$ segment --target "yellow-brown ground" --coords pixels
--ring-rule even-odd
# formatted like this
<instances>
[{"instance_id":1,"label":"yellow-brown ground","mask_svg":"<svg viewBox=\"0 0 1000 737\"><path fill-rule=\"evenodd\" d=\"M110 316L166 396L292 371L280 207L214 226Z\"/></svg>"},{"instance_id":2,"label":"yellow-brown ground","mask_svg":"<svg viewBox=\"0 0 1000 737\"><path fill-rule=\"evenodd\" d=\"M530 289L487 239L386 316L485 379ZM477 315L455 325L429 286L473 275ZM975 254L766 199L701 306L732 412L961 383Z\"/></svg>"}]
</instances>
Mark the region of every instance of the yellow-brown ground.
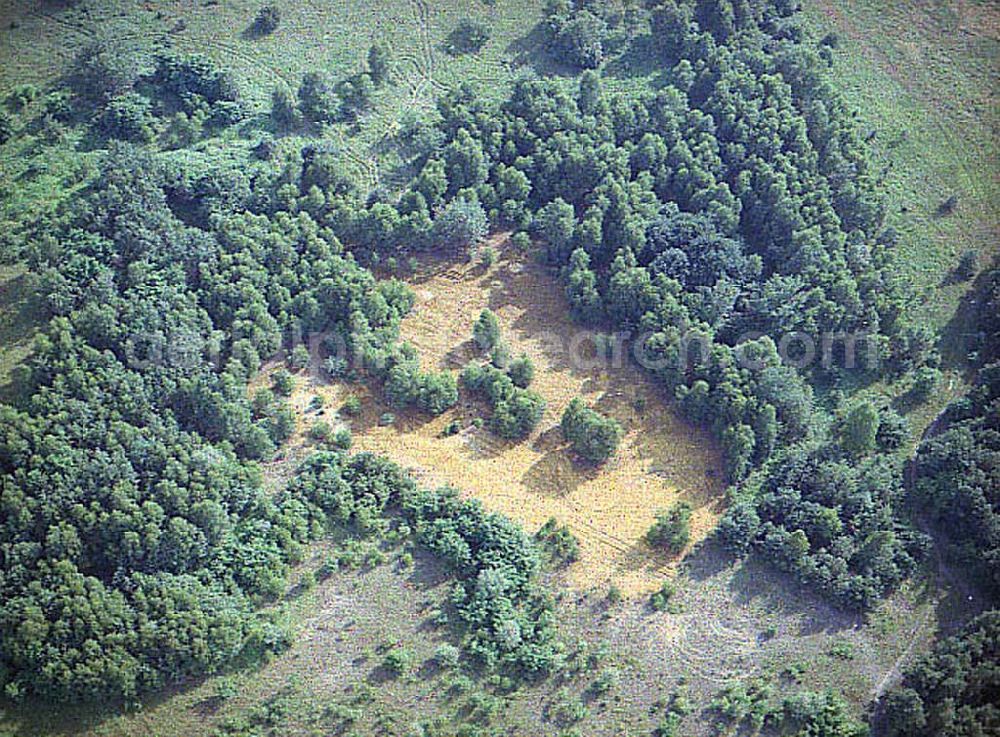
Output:
<instances>
[{"instance_id":1,"label":"yellow-brown ground","mask_svg":"<svg viewBox=\"0 0 1000 737\"><path fill-rule=\"evenodd\" d=\"M528 353L537 369L532 388L546 399L548 407L536 432L520 443L500 440L486 428L476 429L471 421L488 413L488 408L463 394L459 405L436 419L417 413L398 414L392 426L380 426L377 419L390 408L362 386L327 382L314 375L301 374L291 401L300 421L289 452L293 458L306 449L305 432L318 417L308 406L316 394L325 398L323 418L335 426L341 420L334 412L351 393L362 398L362 415L347 421L354 435L354 449L384 454L409 469L421 483L431 486L450 484L482 500L487 508L506 514L533 531L551 517L569 526L580 542L581 558L566 571L569 582L580 587L616 585L625 593L646 592L657 587L674 562L649 547L642 539L658 511L683 498L693 505L692 542L701 539L712 529L721 510L722 487L718 456L708 435L680 420L653 383L634 365L592 367L572 365L564 351L554 350L551 335L567 340L580 332L569 317L563 291L555 276L498 237L493 243L501 257L489 270L481 264L425 259L410 282L417 295L416 306L402 324L402 338L417 348L424 369L458 371L479 353L470 339L474 321L484 307L496 312L513 355ZM563 410L575 395L619 421L627 431L616 455L598 470L573 461L558 426ZM456 435L444 438L442 430L457 417L464 428ZM280 471L291 470L287 459Z\"/></svg>"}]
</instances>

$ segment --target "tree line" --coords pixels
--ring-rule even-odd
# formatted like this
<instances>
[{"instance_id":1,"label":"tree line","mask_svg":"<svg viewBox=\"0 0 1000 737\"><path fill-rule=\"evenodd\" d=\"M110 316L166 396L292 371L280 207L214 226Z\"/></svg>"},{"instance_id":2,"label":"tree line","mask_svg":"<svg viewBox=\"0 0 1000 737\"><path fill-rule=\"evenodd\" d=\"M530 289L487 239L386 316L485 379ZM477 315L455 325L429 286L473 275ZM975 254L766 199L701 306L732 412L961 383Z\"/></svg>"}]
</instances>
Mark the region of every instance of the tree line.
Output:
<instances>
[{"instance_id":1,"label":"tree line","mask_svg":"<svg viewBox=\"0 0 1000 737\"><path fill-rule=\"evenodd\" d=\"M300 205L333 230L361 261L374 263L431 247L469 248L483 236L486 223L533 235L543 246L546 260L561 272L573 315L588 326L634 331L657 379L692 421L711 427L723 451L727 479L738 486L751 475L726 523L735 550L749 546L850 607L869 608L911 570L927 542L899 515L902 466L894 458L906 434L905 422L889 408L860 403L828 410L814 401L812 385L846 380L846 347L834 345L832 361L801 366L778 353L784 336L858 335L860 352L873 349L884 358L883 365L854 368L870 375L933 372L939 359L925 328L908 323L904 315L907 293L890 268L896 235L885 226L880 182L852 114L826 80L827 54L799 26L789 4L666 2L641 15L616 42L620 50L644 49L663 71L663 86L635 95L607 94L597 73L588 69L573 83L527 77L517 81L505 102L490 104L465 85L441 96L433 124L401 131L397 144L414 176L398 197L362 197L333 172L321 178ZM497 367L469 372L474 386L487 381L506 432L516 437L530 431L530 407L509 417L511 389ZM595 25L601 4L553 4L555 37ZM764 489L793 489L773 502ZM831 527L825 532L808 520L820 517ZM603 18L608 27L624 28L622 19ZM824 477L812 478L802 469L823 469Z\"/></svg>"}]
</instances>

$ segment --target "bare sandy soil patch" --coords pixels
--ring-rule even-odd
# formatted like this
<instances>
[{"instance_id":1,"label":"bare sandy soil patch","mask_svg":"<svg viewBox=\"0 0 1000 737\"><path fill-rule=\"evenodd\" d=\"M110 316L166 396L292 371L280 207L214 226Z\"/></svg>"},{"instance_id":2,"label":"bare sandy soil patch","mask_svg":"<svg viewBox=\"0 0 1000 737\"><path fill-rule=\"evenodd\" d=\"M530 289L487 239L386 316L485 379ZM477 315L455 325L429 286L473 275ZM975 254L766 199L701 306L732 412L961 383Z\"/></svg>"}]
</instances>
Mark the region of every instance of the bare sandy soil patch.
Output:
<instances>
[{"instance_id":1,"label":"bare sandy soil patch","mask_svg":"<svg viewBox=\"0 0 1000 737\"><path fill-rule=\"evenodd\" d=\"M552 516L569 527L580 540L581 558L567 570L567 579L578 587L617 585L625 594L654 590L676 562L650 548L642 539L658 511L683 498L693 505L692 542L702 539L714 526L721 511L722 487L719 458L708 435L684 422L668 404L660 389L637 367L625 361L618 367L570 360L567 350L556 347L554 337L567 346L581 330L571 321L561 285L551 271L508 246L499 236L493 244L501 254L494 266L426 259L410 280L418 301L402 327L402 337L417 349L424 369L458 371L479 354L471 339L473 324L482 309L490 307L497 315L513 355L528 354L537 368L532 388L545 398L548 407L538 429L523 442L508 442L473 424L475 418L488 415L489 409L463 392L459 405L436 419L417 413L398 413L392 426L380 426L378 417L390 410L378 395L361 386L327 382L316 375L300 376L292 400L300 424L288 455L292 458L305 450L305 433L318 416L308 408L315 394L325 398L322 420L350 425L356 449L384 454L412 471L420 482L434 486L450 484L482 500L487 508L506 514L533 532ZM563 410L576 395L622 424L627 433L616 455L603 467L595 468L574 461L558 426ZM351 393L362 398L362 415L349 420L334 413ZM457 418L463 430L446 438L444 428Z\"/></svg>"}]
</instances>

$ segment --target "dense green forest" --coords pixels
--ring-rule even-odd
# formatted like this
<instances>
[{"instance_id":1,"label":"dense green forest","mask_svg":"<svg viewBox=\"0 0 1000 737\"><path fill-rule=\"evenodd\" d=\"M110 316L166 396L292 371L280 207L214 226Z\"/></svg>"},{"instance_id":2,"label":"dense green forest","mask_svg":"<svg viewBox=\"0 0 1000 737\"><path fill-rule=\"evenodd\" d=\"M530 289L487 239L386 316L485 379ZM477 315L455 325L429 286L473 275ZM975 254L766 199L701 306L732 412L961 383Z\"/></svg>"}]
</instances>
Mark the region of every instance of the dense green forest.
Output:
<instances>
[{"instance_id":1,"label":"dense green forest","mask_svg":"<svg viewBox=\"0 0 1000 737\"><path fill-rule=\"evenodd\" d=\"M905 672L902 684L884 698L876 721L881 733L895 737L982 735L995 733L1000 727L1000 709L997 705L1000 652L1000 613L993 609L970 622L961 633L938 642L932 651L912 664Z\"/></svg>"},{"instance_id":2,"label":"dense green forest","mask_svg":"<svg viewBox=\"0 0 1000 737\"><path fill-rule=\"evenodd\" d=\"M690 421L709 428L723 451L729 504L715 535L734 556L757 555L848 611L870 612L939 549L976 573L994 604L1000 587L1000 363L1000 271L983 275L974 387L935 423L908 470L909 429L895 408L851 395L858 385L910 375L918 402L934 390L940 360L931 331L907 318L913 297L896 276L879 175L860 127L827 78L833 43L807 35L787 0L694 0L618 4L550 1L542 29L547 54L573 70L562 78L524 74L499 104L466 85L443 92L429 118L404 126L395 137L404 187L366 190L321 138L292 151L282 138L319 134L323 124L362 119L392 75L392 50L376 43L355 75L309 72L296 89L276 86L269 111L253 110L226 69L165 47L146 55L107 39L88 44L60 84L41 93L37 116L0 115L0 146L27 132L82 128L97 162L78 171L78 194L7 242L33 275L45 323L0 415L0 684L7 699L127 700L189 677L259 660L288 647L289 636L267 609L312 541L335 528L363 534L392 527L442 560L453 578L454 625L468 654L486 670L531 679L559 669L564 651L539 574L547 543L569 559L574 545L545 527L539 541L451 489L424 490L389 460L366 454L316 452L276 494L264 489L260 462L272 459L293 431L285 386L248 395L246 388L265 362L307 335L326 377L370 383L394 406L437 416L458 402L460 389L488 402L490 430L515 443L531 434L545 411L528 357L510 357L494 315L484 311L472 337L485 358L455 375L425 370L398 330L416 301L410 287L390 276L414 253L471 254L492 229L510 231L559 275L576 320L605 334L626 332L633 354ZM880 711L891 734L984 734L997 727L996 616L989 613L911 668ZM612 460L624 429L575 399L562 419L562 432L579 459L595 466ZM658 83L637 94L607 91L598 69L611 48L623 58L650 58L660 72ZM811 735L860 734L836 701L786 704L787 719ZM648 539L675 553L687 545L690 508L679 506L663 514ZM193 146L238 129L254 139L248 155L225 160ZM281 27L274 8L253 21L260 36Z\"/></svg>"},{"instance_id":3,"label":"dense green forest","mask_svg":"<svg viewBox=\"0 0 1000 737\"><path fill-rule=\"evenodd\" d=\"M1000 454L1000 304L1000 268L995 267L984 274L984 283L979 291L974 356L979 365L977 382L964 397L948 406L918 450L914 464L915 486L912 504L927 516L941 535L940 543L957 564L973 572L973 578L995 602L1000 600Z\"/></svg>"}]
</instances>

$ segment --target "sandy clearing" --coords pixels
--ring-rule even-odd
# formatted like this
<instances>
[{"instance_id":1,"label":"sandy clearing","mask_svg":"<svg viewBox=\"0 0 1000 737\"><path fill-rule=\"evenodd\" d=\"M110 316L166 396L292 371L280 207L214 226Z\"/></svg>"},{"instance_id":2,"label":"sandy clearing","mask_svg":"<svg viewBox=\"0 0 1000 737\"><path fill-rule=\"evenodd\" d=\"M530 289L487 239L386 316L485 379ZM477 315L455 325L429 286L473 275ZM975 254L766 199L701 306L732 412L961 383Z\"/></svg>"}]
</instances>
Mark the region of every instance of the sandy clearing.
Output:
<instances>
[{"instance_id":1,"label":"sandy clearing","mask_svg":"<svg viewBox=\"0 0 1000 737\"><path fill-rule=\"evenodd\" d=\"M363 386L328 382L314 374L300 377L291 400L300 421L288 455L293 458L306 450L304 434L318 415L308 407L314 395L325 397L323 420L338 422L336 410L351 393L362 398L362 415L346 421L354 436L354 450L382 453L411 470L421 483L436 486L450 484L480 499L487 508L509 515L533 532L552 516L569 526L581 543L581 559L567 569L568 582L580 588L605 587L613 582L626 594L646 593L658 587L664 575L670 575L676 561L651 549L642 539L657 513L683 497L696 508L692 518L692 542L700 540L713 528L722 508L721 466L709 435L680 419L651 380L633 365L599 367L569 360L567 345L577 345L584 360L588 343L570 319L562 289L552 272L512 249L502 236L492 243L501 256L489 270L481 264L425 259L410 281L418 298L415 306L402 325L402 337L417 349L424 368L459 370L479 353L470 339L474 321L486 306L496 312L513 355L528 354L535 363L536 375L532 388L546 399L548 406L537 431L521 443L507 442L471 424L490 410L464 394L457 407L434 419L418 413L397 413L394 425L380 426L377 419L390 408ZM627 433L615 457L597 470L574 462L557 427L564 408L575 395L622 423ZM443 429L456 418L464 429L452 437L443 437Z\"/></svg>"}]
</instances>

